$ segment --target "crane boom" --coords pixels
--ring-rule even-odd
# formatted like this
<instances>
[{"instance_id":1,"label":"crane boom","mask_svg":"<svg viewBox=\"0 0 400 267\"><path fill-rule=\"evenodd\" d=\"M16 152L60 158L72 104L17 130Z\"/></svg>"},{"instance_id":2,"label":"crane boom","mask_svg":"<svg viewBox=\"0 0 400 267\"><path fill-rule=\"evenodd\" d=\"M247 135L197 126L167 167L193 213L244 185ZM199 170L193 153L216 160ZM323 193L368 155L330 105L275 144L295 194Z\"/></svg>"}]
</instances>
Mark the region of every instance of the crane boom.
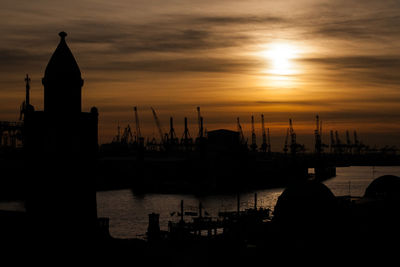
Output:
<instances>
[{"instance_id":1,"label":"crane boom","mask_svg":"<svg viewBox=\"0 0 400 267\"><path fill-rule=\"evenodd\" d=\"M164 143L164 136L161 126L160 122L156 113L154 109L151 106L151 108L155 122L159 132L161 143Z\"/></svg>"},{"instance_id":2,"label":"crane boom","mask_svg":"<svg viewBox=\"0 0 400 267\"><path fill-rule=\"evenodd\" d=\"M242 128L240 122L239 117L237 117L237 123L238 131L240 135L240 142L243 143L244 143L244 136Z\"/></svg>"},{"instance_id":3,"label":"crane boom","mask_svg":"<svg viewBox=\"0 0 400 267\"><path fill-rule=\"evenodd\" d=\"M316 128L314 132L315 138L315 153L320 154L322 151L322 143L321 139L320 124L319 116L317 114L316 116Z\"/></svg>"}]
</instances>

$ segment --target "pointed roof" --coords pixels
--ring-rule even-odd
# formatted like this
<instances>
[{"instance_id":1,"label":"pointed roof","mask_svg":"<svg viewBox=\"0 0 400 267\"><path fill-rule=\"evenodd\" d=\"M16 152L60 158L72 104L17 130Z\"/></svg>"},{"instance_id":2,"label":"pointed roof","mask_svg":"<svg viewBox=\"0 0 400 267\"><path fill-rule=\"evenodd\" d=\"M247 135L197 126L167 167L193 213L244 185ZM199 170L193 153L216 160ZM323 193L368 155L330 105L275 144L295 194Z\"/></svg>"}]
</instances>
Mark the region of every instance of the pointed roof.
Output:
<instances>
[{"instance_id":1,"label":"pointed roof","mask_svg":"<svg viewBox=\"0 0 400 267\"><path fill-rule=\"evenodd\" d=\"M46 68L45 73L45 78L56 79L61 78L65 79L65 78L74 80L75 79L81 79L81 73L78 65L74 57L65 40L67 33L63 32L60 32L59 35L61 37L60 41L49 62Z\"/></svg>"}]
</instances>

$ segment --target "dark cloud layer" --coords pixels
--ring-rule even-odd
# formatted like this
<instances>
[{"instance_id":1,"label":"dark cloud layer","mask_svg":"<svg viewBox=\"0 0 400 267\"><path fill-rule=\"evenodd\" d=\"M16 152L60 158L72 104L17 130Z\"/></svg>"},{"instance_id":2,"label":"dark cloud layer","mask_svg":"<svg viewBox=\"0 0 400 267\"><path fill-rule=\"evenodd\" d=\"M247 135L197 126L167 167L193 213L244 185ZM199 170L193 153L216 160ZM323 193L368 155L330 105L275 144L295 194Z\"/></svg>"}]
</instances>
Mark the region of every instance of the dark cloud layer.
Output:
<instances>
[{"instance_id":1,"label":"dark cloud layer","mask_svg":"<svg viewBox=\"0 0 400 267\"><path fill-rule=\"evenodd\" d=\"M326 120L365 123L385 122L390 128L394 121L399 120L400 86L400 41L400 6L397 1L319 1L293 1L289 4L258 1L226 1L220 3L209 1L194 3L195 7L188 8L189 3L174 6L160 1L150 3L117 1L113 2L100 1L92 2L72 0L70 9L66 3L56 7L48 1L43 0L16 6L9 0L0 13L0 32L2 39L0 46L0 93L5 96L15 87L20 87L22 81L15 78L33 72L40 77L58 42L57 33L62 30L69 32L67 40L84 73L99 78L96 82L127 83L131 81L132 73L140 71L160 83L166 75L171 80L181 77L182 73L192 75L195 84L210 72L221 78L215 83L207 76L211 89L197 88L196 95L204 94L208 102L186 96L191 102L179 103L172 100L165 101L165 110L187 110L201 103L205 109L223 111L209 116L209 123L224 123L233 116L232 109L242 116L253 109L270 111L269 118L273 122L286 121L290 115L304 121L312 119L317 112ZM241 73L252 77L252 82L265 76L261 70L269 66L264 58L257 58L253 52L278 39L282 41L305 43L310 46L310 53L302 55L295 62L311 71L295 76L299 83L292 87L293 93L278 97L266 89L274 87L268 81L258 97L254 90L260 90L261 85L250 84L235 90L238 99L232 100L231 77ZM123 99L109 102L98 102L106 117L115 120L117 115L124 112ZM6 107L13 98L9 96L0 101L3 114L11 114ZM187 93L177 84L177 91L171 91L171 99ZM138 88L148 86L135 81ZM142 78L146 83L153 82L151 78ZM210 99L216 95L214 91L219 91L218 99ZM208 7L198 12L199 5ZM213 10L217 5L220 11ZM115 88L116 96L119 91ZM331 88L338 88L336 92Z\"/></svg>"}]
</instances>

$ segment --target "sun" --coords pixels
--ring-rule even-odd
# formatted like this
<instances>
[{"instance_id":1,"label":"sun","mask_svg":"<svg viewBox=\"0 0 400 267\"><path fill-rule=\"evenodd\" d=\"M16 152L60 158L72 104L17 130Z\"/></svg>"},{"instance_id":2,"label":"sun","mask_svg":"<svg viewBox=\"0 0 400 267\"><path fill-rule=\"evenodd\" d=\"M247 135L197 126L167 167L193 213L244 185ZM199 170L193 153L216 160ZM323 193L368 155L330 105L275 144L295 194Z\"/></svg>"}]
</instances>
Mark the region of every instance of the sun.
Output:
<instances>
[{"instance_id":1,"label":"sun","mask_svg":"<svg viewBox=\"0 0 400 267\"><path fill-rule=\"evenodd\" d=\"M297 47L290 44L282 43L276 43L268 45L267 49L261 52L262 56L268 60L268 67L266 71L267 73L275 75L280 75L282 76L295 74L295 65L293 61L297 57L299 52Z\"/></svg>"}]
</instances>

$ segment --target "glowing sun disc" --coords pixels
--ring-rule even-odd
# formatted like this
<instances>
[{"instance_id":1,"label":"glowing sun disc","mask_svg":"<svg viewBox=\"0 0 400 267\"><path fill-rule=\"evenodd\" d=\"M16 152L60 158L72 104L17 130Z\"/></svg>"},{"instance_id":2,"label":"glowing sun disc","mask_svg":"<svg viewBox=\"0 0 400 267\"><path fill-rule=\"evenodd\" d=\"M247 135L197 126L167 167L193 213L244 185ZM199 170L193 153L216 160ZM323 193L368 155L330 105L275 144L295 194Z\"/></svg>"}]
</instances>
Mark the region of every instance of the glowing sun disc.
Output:
<instances>
[{"instance_id":1,"label":"glowing sun disc","mask_svg":"<svg viewBox=\"0 0 400 267\"><path fill-rule=\"evenodd\" d=\"M297 57L298 51L294 46L288 44L280 43L271 44L268 49L262 52L262 56L266 58L269 61L270 65L267 72L271 74L280 75L289 75L295 73L294 68L293 59Z\"/></svg>"}]
</instances>

